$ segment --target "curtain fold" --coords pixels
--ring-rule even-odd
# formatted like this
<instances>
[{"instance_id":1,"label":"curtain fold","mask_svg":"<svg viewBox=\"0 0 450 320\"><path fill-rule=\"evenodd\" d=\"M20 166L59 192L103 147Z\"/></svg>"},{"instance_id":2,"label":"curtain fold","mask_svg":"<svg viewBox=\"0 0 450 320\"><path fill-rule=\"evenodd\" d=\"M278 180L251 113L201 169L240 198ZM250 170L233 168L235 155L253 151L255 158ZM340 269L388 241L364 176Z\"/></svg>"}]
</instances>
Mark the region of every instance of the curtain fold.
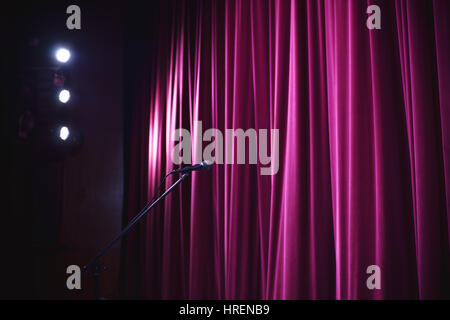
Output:
<instances>
[{"instance_id":1,"label":"curtain fold","mask_svg":"<svg viewBox=\"0 0 450 320\"><path fill-rule=\"evenodd\" d=\"M424 299L450 297L450 154L450 98L449 94L450 52L449 1L379 0L355 1L335 0L230 0L226 1L170 1L159 6L157 27L146 31L153 44L151 54L141 54L138 63L152 67L140 69L130 104L130 155L126 220L130 221L151 196L165 173L175 168L171 156L174 130L185 127L192 135L192 163L202 162L202 150L209 142L202 142L201 133L214 127L224 134L223 147L227 144L226 129L267 129L269 140L271 129L279 129L279 171L273 175L261 175L262 163L240 164L216 164L210 172L195 172L143 221L124 242L122 276L124 297L175 299ZM368 30L366 8L374 3L382 9L382 30ZM378 265L381 271L381 289L371 290L366 286L367 267ZM175 181L171 176L166 182L165 188Z\"/></svg>"}]
</instances>

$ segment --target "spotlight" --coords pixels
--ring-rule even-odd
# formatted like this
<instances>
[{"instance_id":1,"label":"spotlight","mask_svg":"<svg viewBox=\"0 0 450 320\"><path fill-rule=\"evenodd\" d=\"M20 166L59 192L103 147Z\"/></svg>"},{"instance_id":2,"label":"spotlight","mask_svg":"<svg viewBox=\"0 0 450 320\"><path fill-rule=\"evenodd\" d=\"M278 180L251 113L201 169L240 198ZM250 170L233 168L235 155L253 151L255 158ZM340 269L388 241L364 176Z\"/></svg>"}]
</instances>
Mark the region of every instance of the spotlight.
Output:
<instances>
[{"instance_id":1,"label":"spotlight","mask_svg":"<svg viewBox=\"0 0 450 320\"><path fill-rule=\"evenodd\" d=\"M71 55L70 51L64 48L61 48L57 50L55 56L56 58L59 62L64 63L68 62L71 56Z\"/></svg>"},{"instance_id":2,"label":"spotlight","mask_svg":"<svg viewBox=\"0 0 450 320\"><path fill-rule=\"evenodd\" d=\"M65 126L64 126L60 128L59 135L60 139L64 141L69 137L70 133L69 129Z\"/></svg>"},{"instance_id":3,"label":"spotlight","mask_svg":"<svg viewBox=\"0 0 450 320\"><path fill-rule=\"evenodd\" d=\"M70 99L71 95L70 97L70 92L68 90L64 89L62 90L61 90L58 97L60 102L65 103L67 103Z\"/></svg>"}]
</instances>

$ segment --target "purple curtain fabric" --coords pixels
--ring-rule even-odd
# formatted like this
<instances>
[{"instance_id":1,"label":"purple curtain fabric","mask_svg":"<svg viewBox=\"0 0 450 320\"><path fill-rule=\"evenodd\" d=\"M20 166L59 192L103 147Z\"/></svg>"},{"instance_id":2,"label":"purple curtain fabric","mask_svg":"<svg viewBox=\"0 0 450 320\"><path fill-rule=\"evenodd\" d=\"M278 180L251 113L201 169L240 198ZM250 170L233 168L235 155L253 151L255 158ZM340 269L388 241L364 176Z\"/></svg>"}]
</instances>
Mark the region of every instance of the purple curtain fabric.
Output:
<instances>
[{"instance_id":1,"label":"purple curtain fabric","mask_svg":"<svg viewBox=\"0 0 450 320\"><path fill-rule=\"evenodd\" d=\"M130 234L124 248L124 294L129 297L175 299L425 299L450 297L450 75L450 2L446 0L423 1L405 0L307 0L303 1L250 0L246 1L178 1L162 9L158 29L147 31L157 38L155 58L141 62L153 65L151 74L143 73L135 99L132 120L127 220L131 219L154 192L164 174L174 168L171 157L173 131L179 127L195 132L195 120L201 120L203 129L280 129L279 170L276 175L260 175L261 164L216 164L212 171L195 173L177 189ZM382 30L368 30L366 9L374 3L381 8ZM369 265L379 265L381 273L381 289L369 290L366 284ZM175 180L169 178L166 188Z\"/></svg>"}]
</instances>

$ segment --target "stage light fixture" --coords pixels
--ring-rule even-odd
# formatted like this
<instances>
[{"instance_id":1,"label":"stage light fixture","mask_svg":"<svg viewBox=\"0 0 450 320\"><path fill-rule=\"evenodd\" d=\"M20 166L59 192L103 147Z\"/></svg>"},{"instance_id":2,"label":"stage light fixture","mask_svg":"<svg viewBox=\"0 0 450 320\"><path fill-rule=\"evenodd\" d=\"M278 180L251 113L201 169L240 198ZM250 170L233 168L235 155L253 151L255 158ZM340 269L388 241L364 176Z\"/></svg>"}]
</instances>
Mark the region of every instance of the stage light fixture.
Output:
<instances>
[{"instance_id":1,"label":"stage light fixture","mask_svg":"<svg viewBox=\"0 0 450 320\"><path fill-rule=\"evenodd\" d=\"M64 89L60 91L58 97L60 102L65 103L67 103L70 99L71 96L69 91L65 89Z\"/></svg>"},{"instance_id":2,"label":"stage light fixture","mask_svg":"<svg viewBox=\"0 0 450 320\"><path fill-rule=\"evenodd\" d=\"M59 62L64 63L68 62L70 60L71 54L69 50L64 48L61 48L57 50L55 56L56 58Z\"/></svg>"},{"instance_id":3,"label":"stage light fixture","mask_svg":"<svg viewBox=\"0 0 450 320\"><path fill-rule=\"evenodd\" d=\"M60 139L64 141L69 137L70 133L69 129L65 126L64 126L60 128L59 135Z\"/></svg>"}]
</instances>

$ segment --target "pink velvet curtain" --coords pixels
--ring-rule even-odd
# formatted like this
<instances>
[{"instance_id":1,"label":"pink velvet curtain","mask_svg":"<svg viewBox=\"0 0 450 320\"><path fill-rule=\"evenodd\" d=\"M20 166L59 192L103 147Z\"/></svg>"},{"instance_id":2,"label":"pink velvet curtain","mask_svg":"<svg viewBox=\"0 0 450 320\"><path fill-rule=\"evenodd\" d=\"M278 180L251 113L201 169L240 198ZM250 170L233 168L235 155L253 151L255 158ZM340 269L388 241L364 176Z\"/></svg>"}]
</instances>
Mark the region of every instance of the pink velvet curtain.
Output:
<instances>
[{"instance_id":1,"label":"pink velvet curtain","mask_svg":"<svg viewBox=\"0 0 450 320\"><path fill-rule=\"evenodd\" d=\"M273 177L260 175L260 164L216 164L212 171L195 173L178 188L129 235L124 248L124 294L129 297L205 299L328 299L441 298L450 297L449 218L450 198L450 1L381 0L245 0L239 1L178 1L160 7L158 28L147 30L149 39L155 42L152 58L143 59L142 64L152 64L151 73L142 72L133 105L127 219L131 219L153 193L164 174L174 168L170 155L173 144L170 137L176 128L185 128L194 133L194 120L202 120L203 129L280 129L280 169ZM366 9L371 3L381 7L382 30L368 30ZM381 272L381 289L369 290L366 285L369 265L379 265Z\"/></svg>"}]
</instances>

